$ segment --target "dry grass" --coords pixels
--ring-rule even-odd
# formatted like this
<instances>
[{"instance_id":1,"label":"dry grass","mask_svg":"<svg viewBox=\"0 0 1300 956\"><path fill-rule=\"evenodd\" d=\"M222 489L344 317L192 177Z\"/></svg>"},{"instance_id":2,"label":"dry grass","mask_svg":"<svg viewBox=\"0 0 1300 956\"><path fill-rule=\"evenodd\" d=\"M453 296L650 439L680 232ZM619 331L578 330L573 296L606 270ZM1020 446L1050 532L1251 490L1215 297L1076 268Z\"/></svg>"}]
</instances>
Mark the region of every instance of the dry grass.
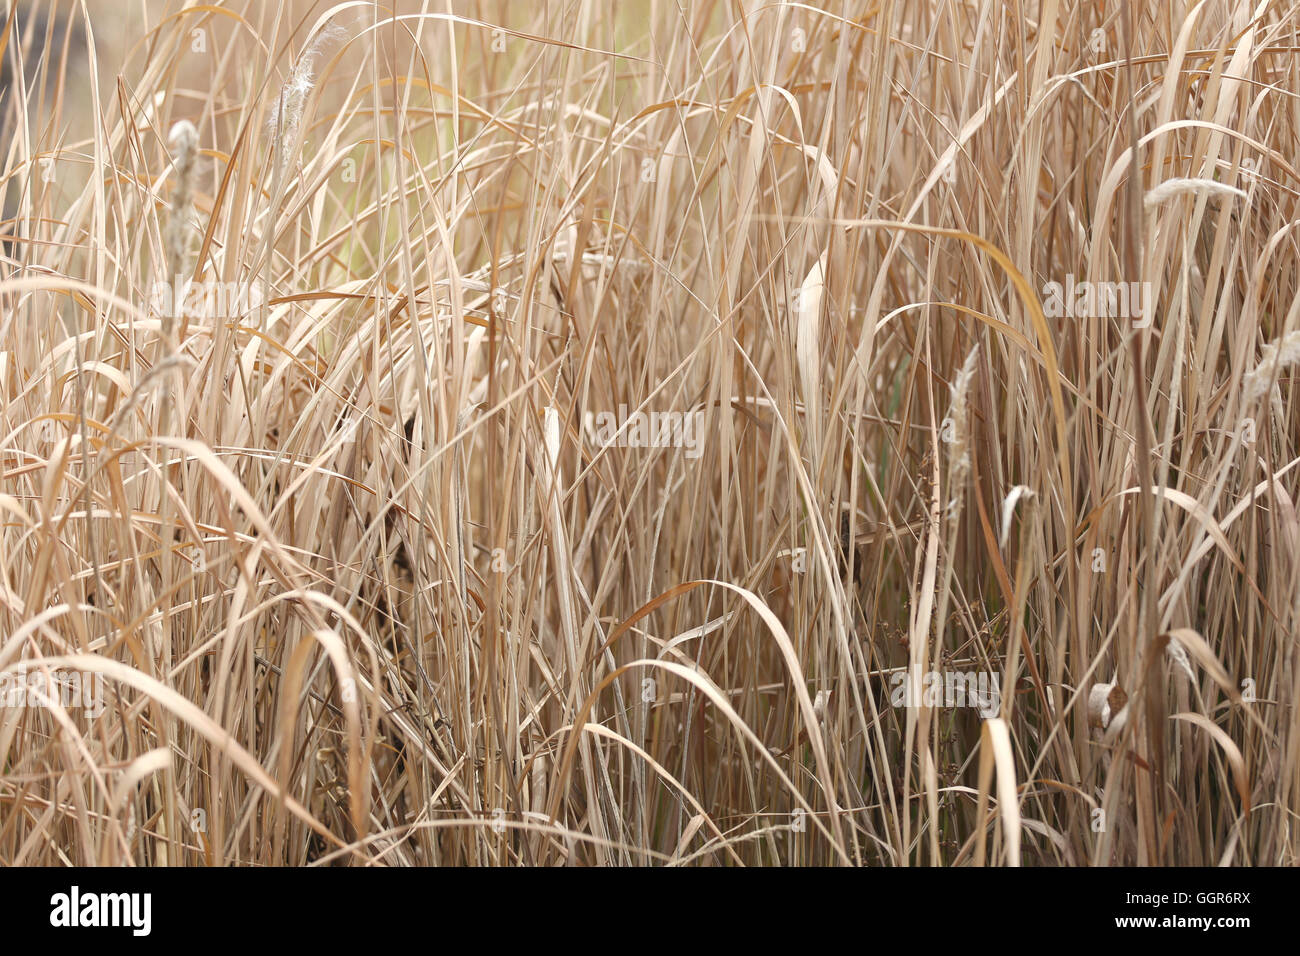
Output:
<instances>
[{"instance_id":1,"label":"dry grass","mask_svg":"<svg viewBox=\"0 0 1300 956\"><path fill-rule=\"evenodd\" d=\"M1298 199L1300 19L1289 2L1024 7L970 3L491 2L207 4L22 3L5 30L5 253L0 274L0 673L101 676L105 707L0 706L0 861L10 864L1292 864L1300 799L1300 519ZM619 409L698 415L698 448L601 446L586 422ZM892 674L997 674L999 710L892 705ZM1150 283L1151 315L1051 315L1047 282ZM230 294L173 316L158 308L157 285L176 273Z\"/></svg>"}]
</instances>

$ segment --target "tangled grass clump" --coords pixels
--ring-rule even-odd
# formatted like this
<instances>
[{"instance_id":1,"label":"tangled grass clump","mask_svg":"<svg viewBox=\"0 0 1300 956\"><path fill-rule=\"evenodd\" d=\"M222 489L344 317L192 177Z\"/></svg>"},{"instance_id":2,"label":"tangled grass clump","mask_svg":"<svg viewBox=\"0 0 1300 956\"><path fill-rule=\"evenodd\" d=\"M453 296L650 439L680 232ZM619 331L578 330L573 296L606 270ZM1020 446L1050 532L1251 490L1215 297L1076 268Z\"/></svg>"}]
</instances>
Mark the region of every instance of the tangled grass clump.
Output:
<instances>
[{"instance_id":1,"label":"tangled grass clump","mask_svg":"<svg viewBox=\"0 0 1300 956\"><path fill-rule=\"evenodd\" d=\"M1299 806L1300 454L1298 20L1290 6L1212 0L1189 7L1049 3L1039 20L994 3L598 3L193 4L33 1L12 4L0 36L4 253L0 261L0 863L60 865L805 865L1274 865L1295 863ZM1071 307L1044 311L1050 283Z\"/></svg>"}]
</instances>

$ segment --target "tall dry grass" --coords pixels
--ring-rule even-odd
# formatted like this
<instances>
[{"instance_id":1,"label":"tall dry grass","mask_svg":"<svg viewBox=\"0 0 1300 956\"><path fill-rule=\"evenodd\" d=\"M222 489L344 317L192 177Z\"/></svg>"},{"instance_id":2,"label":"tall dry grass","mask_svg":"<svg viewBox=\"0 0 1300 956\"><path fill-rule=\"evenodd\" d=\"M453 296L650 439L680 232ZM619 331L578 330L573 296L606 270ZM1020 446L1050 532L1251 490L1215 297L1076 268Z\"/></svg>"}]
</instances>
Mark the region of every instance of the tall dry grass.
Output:
<instances>
[{"instance_id":1,"label":"tall dry grass","mask_svg":"<svg viewBox=\"0 0 1300 956\"><path fill-rule=\"evenodd\" d=\"M181 3L6 4L3 175L7 200L0 299L0 672L26 703L0 708L0 861L11 864L1291 864L1300 794L1298 475L1300 20L1290 3L1103 4L598 2ZM620 409L696 415L698 448L593 441L587 419ZM1150 283L1149 315L1050 315L1048 282ZM895 704L895 689L932 671L997 675L999 709ZM103 688L103 709L64 706L56 676ZM175 275L219 294L169 313Z\"/></svg>"}]
</instances>

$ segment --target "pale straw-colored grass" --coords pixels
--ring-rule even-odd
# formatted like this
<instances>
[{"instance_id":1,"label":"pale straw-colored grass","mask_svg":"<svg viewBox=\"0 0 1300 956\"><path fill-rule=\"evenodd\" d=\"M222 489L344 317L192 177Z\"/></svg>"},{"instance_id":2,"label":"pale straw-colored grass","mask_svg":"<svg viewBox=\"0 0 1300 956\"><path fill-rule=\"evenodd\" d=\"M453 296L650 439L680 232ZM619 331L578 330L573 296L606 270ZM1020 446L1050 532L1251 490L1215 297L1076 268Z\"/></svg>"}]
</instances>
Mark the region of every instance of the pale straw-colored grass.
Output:
<instances>
[{"instance_id":1,"label":"pale straw-colored grass","mask_svg":"<svg viewBox=\"0 0 1300 956\"><path fill-rule=\"evenodd\" d=\"M4 30L4 258L0 265L0 675L100 673L104 707L0 706L0 862L8 864L870 864L1293 864L1300 797L1300 557L1299 262L1300 20L1288 4L1127 5L947 3L419 3L101 2L23 2ZM699 421L699 454L622 439L594 443L584 421L620 408ZM1046 283L1150 283L1151 315L1044 310ZM1002 692L993 710L893 703L931 671L993 674ZM216 297L161 314L154 293L176 271Z\"/></svg>"}]
</instances>

